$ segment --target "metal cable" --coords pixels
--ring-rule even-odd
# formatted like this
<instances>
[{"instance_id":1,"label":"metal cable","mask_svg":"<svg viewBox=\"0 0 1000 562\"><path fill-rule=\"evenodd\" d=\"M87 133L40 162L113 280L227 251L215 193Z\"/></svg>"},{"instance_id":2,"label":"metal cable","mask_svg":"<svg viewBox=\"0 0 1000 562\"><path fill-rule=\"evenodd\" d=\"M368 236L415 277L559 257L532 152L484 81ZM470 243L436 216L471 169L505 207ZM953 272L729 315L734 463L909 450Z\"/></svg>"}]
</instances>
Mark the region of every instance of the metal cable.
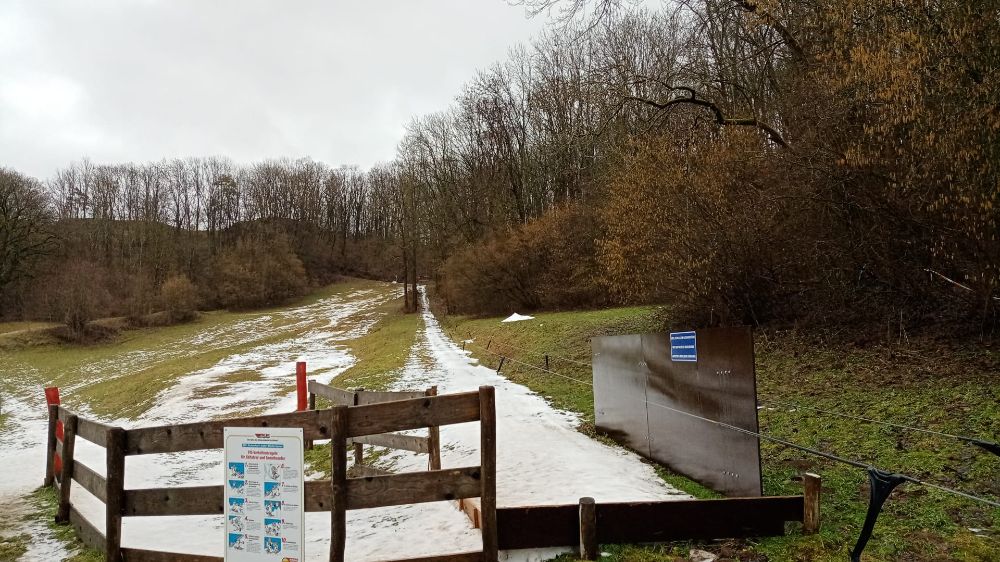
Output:
<instances>
[{"instance_id":1,"label":"metal cable","mask_svg":"<svg viewBox=\"0 0 1000 562\"><path fill-rule=\"evenodd\" d=\"M866 470L873 467L872 465L795 443L765 434L742 428L668 406L654 402L644 401L645 404L665 409L731 430L755 437L837 462ZM977 496L941 485L926 481L904 474L899 475L912 483L929 487L954 495L995 507L1000 508L1000 502ZM592 382L570 377L554 371L516 360L508 356L487 349L475 344L470 344L476 347L512 362L532 368L589 386L593 386ZM951 437L958 437L947 434L942 434Z\"/></svg>"}]
</instances>

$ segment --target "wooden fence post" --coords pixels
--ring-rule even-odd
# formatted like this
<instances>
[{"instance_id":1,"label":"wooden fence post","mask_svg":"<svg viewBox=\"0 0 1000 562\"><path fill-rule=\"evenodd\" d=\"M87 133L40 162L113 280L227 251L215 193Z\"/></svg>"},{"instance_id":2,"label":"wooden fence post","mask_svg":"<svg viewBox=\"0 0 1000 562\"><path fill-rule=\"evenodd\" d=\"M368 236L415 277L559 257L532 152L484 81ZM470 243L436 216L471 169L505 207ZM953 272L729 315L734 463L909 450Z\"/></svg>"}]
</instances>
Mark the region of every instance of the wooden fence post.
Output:
<instances>
[{"instance_id":1,"label":"wooden fence post","mask_svg":"<svg viewBox=\"0 0 1000 562\"><path fill-rule=\"evenodd\" d=\"M803 474L804 497L803 530L804 534L814 534L819 531L820 525L821 477L815 474L809 473Z\"/></svg>"},{"instance_id":2,"label":"wooden fence post","mask_svg":"<svg viewBox=\"0 0 1000 562\"><path fill-rule=\"evenodd\" d=\"M121 526L125 500L124 480L125 466L125 458L127 434L125 430L119 427L112 427L107 430L106 459L107 466L106 489L106 541L105 556L106 562L118 562L122 560L121 545Z\"/></svg>"},{"instance_id":3,"label":"wooden fence post","mask_svg":"<svg viewBox=\"0 0 1000 562\"><path fill-rule=\"evenodd\" d=\"M579 555L582 560L598 560L598 554L596 507L594 498L590 497L584 497L579 499L579 522L580 538Z\"/></svg>"},{"instance_id":4,"label":"wooden fence post","mask_svg":"<svg viewBox=\"0 0 1000 562\"><path fill-rule=\"evenodd\" d=\"M44 486L52 486L55 474L54 467L54 459L56 452L56 427L58 420L58 414L59 406L54 404L48 406L49 417L48 422L47 449L46 470L44 482Z\"/></svg>"},{"instance_id":5,"label":"wooden fence post","mask_svg":"<svg viewBox=\"0 0 1000 562\"><path fill-rule=\"evenodd\" d=\"M341 405L333 407L333 412L331 432L331 540L329 562L345 562L346 537L347 485L347 441L346 434L348 422L349 407Z\"/></svg>"},{"instance_id":6,"label":"wooden fence post","mask_svg":"<svg viewBox=\"0 0 1000 562\"><path fill-rule=\"evenodd\" d=\"M356 466L360 466L364 464L364 447L363 443L356 442L354 445L354 463Z\"/></svg>"},{"instance_id":7,"label":"wooden fence post","mask_svg":"<svg viewBox=\"0 0 1000 562\"><path fill-rule=\"evenodd\" d=\"M69 520L70 504L70 496L73 474L75 441L78 424L78 415L72 414L67 419L64 425L63 443L61 456L62 460L62 468L59 492L59 501L55 521L63 524Z\"/></svg>"},{"instance_id":8,"label":"wooden fence post","mask_svg":"<svg viewBox=\"0 0 1000 562\"><path fill-rule=\"evenodd\" d=\"M496 506L496 424L495 391L492 386L483 386L479 388L480 396L481 456L481 528L483 544L483 562L498 562L498 538Z\"/></svg>"},{"instance_id":9,"label":"wooden fence post","mask_svg":"<svg viewBox=\"0 0 1000 562\"><path fill-rule=\"evenodd\" d=\"M441 470L440 432L440 428L437 426L428 427L428 445L429 451L428 470ZM438 388L436 385L431 387L427 390L427 396L437 396L438 392Z\"/></svg>"},{"instance_id":10,"label":"wooden fence post","mask_svg":"<svg viewBox=\"0 0 1000 562\"><path fill-rule=\"evenodd\" d=\"M313 411L316 409L316 396L313 392L308 392L308 410ZM306 450L312 450L314 446L313 440L309 439L304 442L304 446ZM308 381L307 383L307 389L308 387Z\"/></svg>"}]
</instances>

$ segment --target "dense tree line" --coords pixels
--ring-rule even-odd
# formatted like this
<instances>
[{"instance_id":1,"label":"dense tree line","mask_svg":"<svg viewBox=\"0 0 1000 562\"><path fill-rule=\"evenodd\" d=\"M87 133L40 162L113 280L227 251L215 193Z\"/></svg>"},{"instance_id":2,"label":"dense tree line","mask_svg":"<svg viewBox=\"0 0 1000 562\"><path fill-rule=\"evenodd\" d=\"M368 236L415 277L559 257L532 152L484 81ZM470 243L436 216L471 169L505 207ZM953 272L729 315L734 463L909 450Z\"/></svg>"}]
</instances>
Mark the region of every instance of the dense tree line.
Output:
<instances>
[{"instance_id":1,"label":"dense tree line","mask_svg":"<svg viewBox=\"0 0 1000 562\"><path fill-rule=\"evenodd\" d=\"M171 295L189 279L202 306L252 306L283 299L342 271L408 281L407 307L417 278L432 278L449 310L476 313L613 303L663 302L699 321L834 321L904 317L908 323L942 319L980 327L995 323L999 281L1000 101L996 61L1000 59L1000 6L995 2L855 0L687 0L648 11L619 0L528 0L532 11L556 10L565 20L470 79L450 107L410 122L395 161L366 170L330 167L310 160L268 161L242 166L220 157L118 165L72 164L43 183L6 171L3 182L33 196L38 215L27 253L4 251L0 283L6 315L56 315L59 283L41 287L29 279L83 278L104 288L101 306L134 315L165 308L162 285L171 279Z\"/></svg>"}]
</instances>

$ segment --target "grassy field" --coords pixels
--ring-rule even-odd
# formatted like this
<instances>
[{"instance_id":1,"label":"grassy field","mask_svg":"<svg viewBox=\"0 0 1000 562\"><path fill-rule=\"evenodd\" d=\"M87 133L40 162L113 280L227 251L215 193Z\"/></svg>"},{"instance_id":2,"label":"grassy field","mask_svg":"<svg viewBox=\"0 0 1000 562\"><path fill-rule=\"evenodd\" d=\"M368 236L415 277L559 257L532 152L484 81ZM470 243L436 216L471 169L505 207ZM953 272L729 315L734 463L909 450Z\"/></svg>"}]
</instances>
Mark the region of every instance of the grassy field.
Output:
<instances>
[{"instance_id":1,"label":"grassy field","mask_svg":"<svg viewBox=\"0 0 1000 562\"><path fill-rule=\"evenodd\" d=\"M26 333L44 334L46 326L39 326L35 332L9 330L16 337L6 340L0 334L0 346L6 346L0 356L0 372L16 373L15 377L4 377L0 382L0 392L27 383L59 386L70 405L84 404L97 415L108 417L135 417L148 409L157 393L175 382L179 376L213 366L225 357L246 352L252 348L292 338L327 322L323 317L310 322L299 322L273 313L287 307L273 309L244 312L215 311L203 313L193 322L165 327L143 328L124 331L113 341L90 345L69 344L50 340L43 336L26 337ZM362 280L350 280L328 286L287 306L306 306L326 297L360 290L387 291L392 287L382 283ZM225 334L209 343L199 344L199 336L213 332ZM233 380L251 380L255 373L232 373ZM253 330L238 330L241 322L255 322ZM362 318L349 318L342 323L345 328Z\"/></svg>"},{"instance_id":2,"label":"grassy field","mask_svg":"<svg viewBox=\"0 0 1000 562\"><path fill-rule=\"evenodd\" d=\"M994 498L1000 497L1000 458L954 440L892 429L773 404L774 399L952 433L968 433L987 438L1000 437L1000 355L986 346L955 347L928 340L896 345L869 344L864 346L806 338L795 332L757 334L756 348L761 430L768 434L931 481ZM823 529L817 536L803 536L795 529L785 537L703 544L675 544L652 547L604 547L610 561L674 561L695 546L742 561L844 561L859 532L867 505L867 478L863 471L763 442L764 488L767 495L802 493L796 477L804 471L818 472L823 478ZM535 320L501 325L498 318L446 318L444 324L456 341L475 339L468 348L485 363L496 367L499 354L541 367L548 353L551 370L563 375L590 381L590 336L662 330L669 327L669 316L659 308L623 308L606 310L538 314ZM1000 561L1000 510L930 489L906 483L895 491L887 503L865 554L865 561ZM511 379L531 387L558 406L583 414L582 431L593 433L593 399L590 387L521 364L508 362L502 371ZM700 498L717 495L694 483L661 469L666 481Z\"/></svg>"},{"instance_id":3,"label":"grassy field","mask_svg":"<svg viewBox=\"0 0 1000 562\"><path fill-rule=\"evenodd\" d=\"M386 390L391 383L395 381L409 358L419 330L424 326L420 314L403 313L403 301L401 297L386 303L380 307L381 318L366 334L347 343L358 362L329 383L339 388L364 388L370 390ZM306 452L306 461L315 473L330 476L330 444L321 444ZM388 451L366 446L366 462L371 465ZM326 400L317 398L317 408L326 407Z\"/></svg>"}]
</instances>

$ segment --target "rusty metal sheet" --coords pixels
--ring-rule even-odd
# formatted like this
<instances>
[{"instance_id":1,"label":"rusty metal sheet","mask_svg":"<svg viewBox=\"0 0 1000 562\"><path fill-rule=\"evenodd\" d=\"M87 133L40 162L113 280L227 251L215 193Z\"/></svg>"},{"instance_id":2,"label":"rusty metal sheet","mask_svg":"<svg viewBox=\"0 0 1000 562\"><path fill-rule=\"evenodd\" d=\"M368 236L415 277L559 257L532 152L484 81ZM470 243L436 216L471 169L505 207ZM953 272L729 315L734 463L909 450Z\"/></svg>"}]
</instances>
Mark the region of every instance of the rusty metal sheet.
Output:
<instances>
[{"instance_id":1,"label":"rusty metal sheet","mask_svg":"<svg viewBox=\"0 0 1000 562\"><path fill-rule=\"evenodd\" d=\"M756 392L752 335L749 328L716 328L696 331L697 361L671 360L670 334L650 334L615 337L616 341L610 346L600 338L594 338L595 415L597 427L637 451L715 490L731 496L759 497L762 493L758 439L678 412L685 412L752 431L758 431ZM641 384L645 395L644 403L637 403L635 389ZM638 365L624 377L616 369ZM614 382L623 378L629 381L631 387L623 388ZM625 401L633 403L630 409L625 407ZM647 433L640 433L644 422ZM601 408L597 404L614 406ZM635 442L646 447L634 447Z\"/></svg>"},{"instance_id":2,"label":"rusty metal sheet","mask_svg":"<svg viewBox=\"0 0 1000 562\"><path fill-rule=\"evenodd\" d=\"M596 423L600 430L615 440L645 456L650 457L648 430L645 415L645 389L648 372L643 361L642 342L640 336L625 335L592 338L592 355L595 413Z\"/></svg>"}]
</instances>

